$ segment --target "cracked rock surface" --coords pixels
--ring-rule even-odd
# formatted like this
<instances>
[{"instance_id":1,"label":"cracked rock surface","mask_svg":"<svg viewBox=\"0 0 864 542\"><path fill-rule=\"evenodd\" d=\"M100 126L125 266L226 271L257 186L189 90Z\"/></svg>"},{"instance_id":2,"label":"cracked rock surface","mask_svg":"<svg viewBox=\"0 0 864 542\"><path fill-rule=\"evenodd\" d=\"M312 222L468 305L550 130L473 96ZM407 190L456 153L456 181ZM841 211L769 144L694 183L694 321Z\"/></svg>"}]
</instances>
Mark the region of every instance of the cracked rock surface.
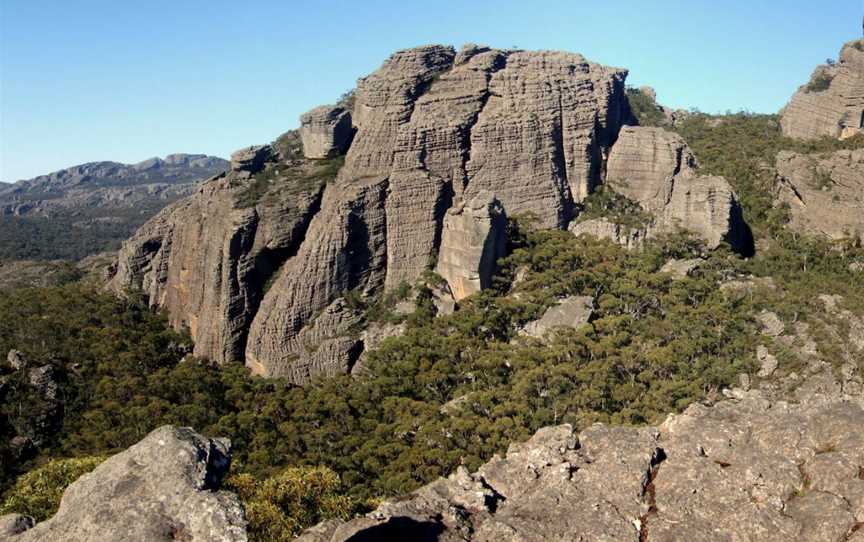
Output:
<instances>
[{"instance_id":1,"label":"cracked rock surface","mask_svg":"<svg viewBox=\"0 0 864 542\"><path fill-rule=\"evenodd\" d=\"M864 408L861 401L814 395L797 404L769 400L760 391L736 391L733 398L710 406L695 404L656 427L613 427L596 424L577 434L570 425L542 428L528 442L511 445L505 457L495 457L473 474L463 468L399 500L385 503L366 517L344 523L329 521L307 531L300 539L306 542L340 542L350 540L376 540L392 536L418 540L531 541L549 540L668 541L789 540L846 541L859 539L864 520Z\"/></svg>"}]
</instances>

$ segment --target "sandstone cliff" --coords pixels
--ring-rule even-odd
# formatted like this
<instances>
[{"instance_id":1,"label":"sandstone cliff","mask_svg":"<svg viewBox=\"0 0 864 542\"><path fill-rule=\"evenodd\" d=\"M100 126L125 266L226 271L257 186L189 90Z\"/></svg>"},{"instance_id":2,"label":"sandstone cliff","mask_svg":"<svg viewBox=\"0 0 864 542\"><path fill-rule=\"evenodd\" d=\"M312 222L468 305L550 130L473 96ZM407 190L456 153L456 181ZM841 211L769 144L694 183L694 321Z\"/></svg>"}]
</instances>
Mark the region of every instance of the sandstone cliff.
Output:
<instances>
[{"instance_id":1,"label":"sandstone cliff","mask_svg":"<svg viewBox=\"0 0 864 542\"><path fill-rule=\"evenodd\" d=\"M814 139L825 136L836 138L846 138L859 133L864 125L864 39L845 44L836 63L817 67L808 83L799 89L781 114L781 125L784 136L802 139Z\"/></svg>"},{"instance_id":2,"label":"sandstone cliff","mask_svg":"<svg viewBox=\"0 0 864 542\"><path fill-rule=\"evenodd\" d=\"M789 205L791 216L790 226L801 232L821 235L834 240L849 237L864 240L864 150L845 150L827 154L805 155L787 151L780 152L776 159L778 201Z\"/></svg>"},{"instance_id":3,"label":"sandstone cliff","mask_svg":"<svg viewBox=\"0 0 864 542\"><path fill-rule=\"evenodd\" d=\"M446 211L489 191L508 213L533 212L545 227L566 227L577 204L599 180L601 161L629 113L623 87L626 71L593 64L577 54L498 50L468 45L459 53L449 47L429 46L397 52L377 71L358 82L350 117L355 132L338 177L323 188L321 183L292 183L291 178L308 177L322 156L332 156L345 146L347 111L321 107L304 116L301 129L306 159L270 148L249 149L231 158L233 171L208 182L196 194L152 219L121 251L113 289L142 288L153 305L167 308L173 325L191 330L197 354L219 361L242 359L259 374L287 377L302 384L316 375L348 370L363 348L352 329L353 315L338 315L337 299L353 289L365 297L420 277L441 248ZM260 190L262 171L271 177L265 196L243 207L237 205L238 191ZM487 274L498 249L477 261ZM283 200L272 192L290 194Z\"/></svg>"}]
</instances>

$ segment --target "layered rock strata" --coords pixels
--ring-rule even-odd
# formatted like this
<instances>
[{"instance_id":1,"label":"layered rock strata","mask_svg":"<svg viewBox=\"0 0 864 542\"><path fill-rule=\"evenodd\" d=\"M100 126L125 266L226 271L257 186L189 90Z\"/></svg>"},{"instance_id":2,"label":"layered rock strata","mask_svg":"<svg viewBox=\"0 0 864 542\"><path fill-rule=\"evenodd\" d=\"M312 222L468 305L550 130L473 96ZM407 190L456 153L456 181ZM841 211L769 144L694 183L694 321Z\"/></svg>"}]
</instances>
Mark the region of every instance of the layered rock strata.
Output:
<instances>
[{"instance_id":1,"label":"layered rock strata","mask_svg":"<svg viewBox=\"0 0 864 542\"><path fill-rule=\"evenodd\" d=\"M780 152L776 159L778 202L788 204L791 216L790 227L801 232L820 235L829 239L856 238L864 240L864 150L844 151L827 154L805 155L787 151Z\"/></svg>"},{"instance_id":2,"label":"layered rock strata","mask_svg":"<svg viewBox=\"0 0 864 542\"><path fill-rule=\"evenodd\" d=\"M781 113L780 121L783 134L789 137L804 139L816 139L821 137L846 138L861 132L864 122L864 39L845 44L841 51L837 62L830 65L819 66L813 73L809 82L798 90Z\"/></svg>"},{"instance_id":3,"label":"layered rock strata","mask_svg":"<svg viewBox=\"0 0 864 542\"><path fill-rule=\"evenodd\" d=\"M198 354L218 361L243 360L262 375L287 377L301 384L317 375L350 369L358 345L339 342L352 353L310 362L303 336L307 327L327 328L314 333L332 338L350 336L350 317L334 319L334 328L317 322L322 311L350 290L365 298L420 277L441 249L446 214L455 202L470 202L481 193L492 192L510 214L532 212L544 227L565 227L576 206L599 180L601 161L629 113L623 86L627 71L593 64L577 54L500 50L468 45L458 53L450 47L430 46L396 52L378 71L358 81L351 113L355 134L337 178L322 191L320 183L298 192L298 198L273 202L271 192L285 182L280 176L296 167L274 143L273 154L259 164L255 154L236 158L233 171L208 182L197 194L152 220L124 246L112 285L117 291L140 286L154 305L167 308L175 327L189 327ZM261 188L262 171L274 179L267 194L253 205L237 206L237 189ZM308 136L313 125L336 130L332 111L318 120L304 118ZM321 156L324 147L309 143L307 155ZM488 259L478 244L476 257L485 271Z\"/></svg>"},{"instance_id":4,"label":"layered rock strata","mask_svg":"<svg viewBox=\"0 0 864 542\"><path fill-rule=\"evenodd\" d=\"M339 106L320 106L300 116L300 134L303 146L304 156L310 159L321 159L334 157L346 152L353 136L353 130L350 112Z\"/></svg>"},{"instance_id":5,"label":"layered rock strata","mask_svg":"<svg viewBox=\"0 0 864 542\"><path fill-rule=\"evenodd\" d=\"M491 193L484 191L475 196L467 205L458 205L451 208L445 217L441 242L436 271L448 284L455 300L458 301L489 286L498 258L503 257L506 249L506 217L503 208Z\"/></svg>"},{"instance_id":6,"label":"layered rock strata","mask_svg":"<svg viewBox=\"0 0 864 542\"><path fill-rule=\"evenodd\" d=\"M609 157L605 182L615 192L635 202L652 217L646 228L646 236L652 236L680 228L692 232L705 241L707 248L715 248L725 241L738 251L746 251L748 242L746 229L736 197L730 185L723 177L699 175L695 158L684 140L678 135L660 128L627 126L622 129Z\"/></svg>"}]
</instances>

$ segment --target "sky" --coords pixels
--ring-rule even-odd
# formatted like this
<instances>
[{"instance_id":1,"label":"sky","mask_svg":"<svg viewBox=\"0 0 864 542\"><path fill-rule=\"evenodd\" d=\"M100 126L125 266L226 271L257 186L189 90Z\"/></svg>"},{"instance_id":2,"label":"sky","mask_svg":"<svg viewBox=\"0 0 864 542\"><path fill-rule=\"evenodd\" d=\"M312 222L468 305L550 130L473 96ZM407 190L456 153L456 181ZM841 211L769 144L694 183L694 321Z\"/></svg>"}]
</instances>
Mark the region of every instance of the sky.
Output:
<instances>
[{"instance_id":1,"label":"sky","mask_svg":"<svg viewBox=\"0 0 864 542\"><path fill-rule=\"evenodd\" d=\"M215 0L0 0L0 181L11 182L91 161L108 160L131 163L176 152L208 154L225 157L241 147L270 141L299 124L298 115L317 105L334 102L361 77L375 70L395 50L434 42L459 46L469 42L503 48L550 49L580 52L592 61L630 69L628 84L654 86L663 105L713 112L736 111L777 112L820 62L836 57L843 42L860 37L864 0L660 0L472 1L294 0L244 2Z\"/></svg>"}]
</instances>

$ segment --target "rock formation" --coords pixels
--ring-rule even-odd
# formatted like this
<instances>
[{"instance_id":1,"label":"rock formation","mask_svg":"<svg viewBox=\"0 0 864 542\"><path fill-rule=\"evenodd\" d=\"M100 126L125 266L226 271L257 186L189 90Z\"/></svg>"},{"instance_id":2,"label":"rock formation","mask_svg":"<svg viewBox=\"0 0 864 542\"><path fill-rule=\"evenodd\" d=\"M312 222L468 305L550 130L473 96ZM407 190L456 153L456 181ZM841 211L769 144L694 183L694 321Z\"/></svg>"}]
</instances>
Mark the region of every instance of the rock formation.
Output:
<instances>
[{"instance_id":1,"label":"rock formation","mask_svg":"<svg viewBox=\"0 0 864 542\"><path fill-rule=\"evenodd\" d=\"M444 222L436 272L447 281L455 300L458 301L489 286L497 259L505 255L506 241L506 217L500 204L490 192L482 191L466 205L457 205L448 210Z\"/></svg>"},{"instance_id":2,"label":"rock formation","mask_svg":"<svg viewBox=\"0 0 864 542\"><path fill-rule=\"evenodd\" d=\"M302 115L300 119L301 124L300 131L303 146L304 156L310 159L318 159L331 158L346 152L353 136L351 113L339 106L320 106Z\"/></svg>"},{"instance_id":3,"label":"rock formation","mask_svg":"<svg viewBox=\"0 0 864 542\"><path fill-rule=\"evenodd\" d=\"M588 236L592 236L598 239L605 239L620 245L628 249L637 249L642 246L646 238L647 233L645 229L638 227L633 227L616 223L606 217L602 217L580 221L575 221L571 223L568 229L575 237Z\"/></svg>"},{"instance_id":4,"label":"rock formation","mask_svg":"<svg viewBox=\"0 0 864 542\"><path fill-rule=\"evenodd\" d=\"M576 329L589 322L594 312L594 299L589 296L572 296L562 300L556 305L546 310L540 319L527 324L523 330L524 334L537 338L541 338L548 332L558 327L567 327Z\"/></svg>"},{"instance_id":5,"label":"rock formation","mask_svg":"<svg viewBox=\"0 0 864 542\"><path fill-rule=\"evenodd\" d=\"M653 218L647 229L648 236L681 228L694 232L703 239L709 248L716 248L723 240L739 251L748 251L746 229L736 197L728 182L722 177L698 175L695 157L680 136L659 127L623 127L609 156L605 184L617 193L635 202Z\"/></svg>"},{"instance_id":6,"label":"rock formation","mask_svg":"<svg viewBox=\"0 0 864 542\"><path fill-rule=\"evenodd\" d=\"M473 474L462 468L446 479L440 479L399 500L387 502L366 517L347 522L327 521L306 532L299 540L306 542L337 542L388 539L456 541L613 540L617 541L728 540L853 540L864 521L864 434L859 430L864 413L861 403L815 399L797 404L771 401L755 390L711 407L695 404L656 427L612 427L596 424L577 434L569 425L541 429L527 443L511 445L505 457L495 457Z\"/></svg>"},{"instance_id":7,"label":"rock formation","mask_svg":"<svg viewBox=\"0 0 864 542\"><path fill-rule=\"evenodd\" d=\"M205 438L186 428L163 426L129 449L110 458L67 488L57 513L49 519L6 539L12 542L30 542L74 541L86 542L182 540L192 542L243 542L247 540L244 513L236 495L217 490L230 465L230 442ZM26 518L4 516L0 521L0 527L16 521L12 527L20 531L27 526Z\"/></svg>"},{"instance_id":8,"label":"rock formation","mask_svg":"<svg viewBox=\"0 0 864 542\"><path fill-rule=\"evenodd\" d=\"M298 168L314 169L317 161L304 161L274 144L274 155L265 160L262 171L237 157L233 171L208 182L196 194L153 219L121 249L113 289L142 288L153 305L167 308L175 327L188 327L195 341L195 353L219 361L243 359L260 374L289 377L298 382L352 364L351 355L325 355L313 364L305 352L304 329L316 327L315 336L347 337L346 318L333 318L336 327L317 322L316 316L351 289L366 297L419 278L442 247L445 217L454 202L470 202L483 192L493 192L508 213L533 212L545 227L564 227L569 221L576 205L599 180L601 160L628 114L623 82L627 71L599 66L576 54L498 50L469 45L457 54L451 47L429 46L397 52L378 70L358 82L350 117L357 130L336 181L324 184L297 183L292 199L273 198L272 189L252 205L237 207L238 192L264 183L255 178L289 176ZM304 117L301 133L310 138L314 130L334 130L343 114L318 112ZM476 246L478 280L489 264L484 245ZM310 142L307 153L320 157L323 146ZM340 339L341 347L357 353L357 344Z\"/></svg>"},{"instance_id":9,"label":"rock formation","mask_svg":"<svg viewBox=\"0 0 864 542\"><path fill-rule=\"evenodd\" d=\"M804 139L814 139L826 136L834 138L847 138L859 133L864 125L864 39L844 44L836 64L819 66L813 73L809 82L798 90L781 113L781 126L783 134L789 137Z\"/></svg>"},{"instance_id":10,"label":"rock formation","mask_svg":"<svg viewBox=\"0 0 864 542\"><path fill-rule=\"evenodd\" d=\"M846 237L864 239L864 150L844 151L827 154L804 155L784 150L777 155L776 162L778 185L778 201L789 205L791 216L790 227L802 232L821 235L834 240Z\"/></svg>"}]
</instances>

